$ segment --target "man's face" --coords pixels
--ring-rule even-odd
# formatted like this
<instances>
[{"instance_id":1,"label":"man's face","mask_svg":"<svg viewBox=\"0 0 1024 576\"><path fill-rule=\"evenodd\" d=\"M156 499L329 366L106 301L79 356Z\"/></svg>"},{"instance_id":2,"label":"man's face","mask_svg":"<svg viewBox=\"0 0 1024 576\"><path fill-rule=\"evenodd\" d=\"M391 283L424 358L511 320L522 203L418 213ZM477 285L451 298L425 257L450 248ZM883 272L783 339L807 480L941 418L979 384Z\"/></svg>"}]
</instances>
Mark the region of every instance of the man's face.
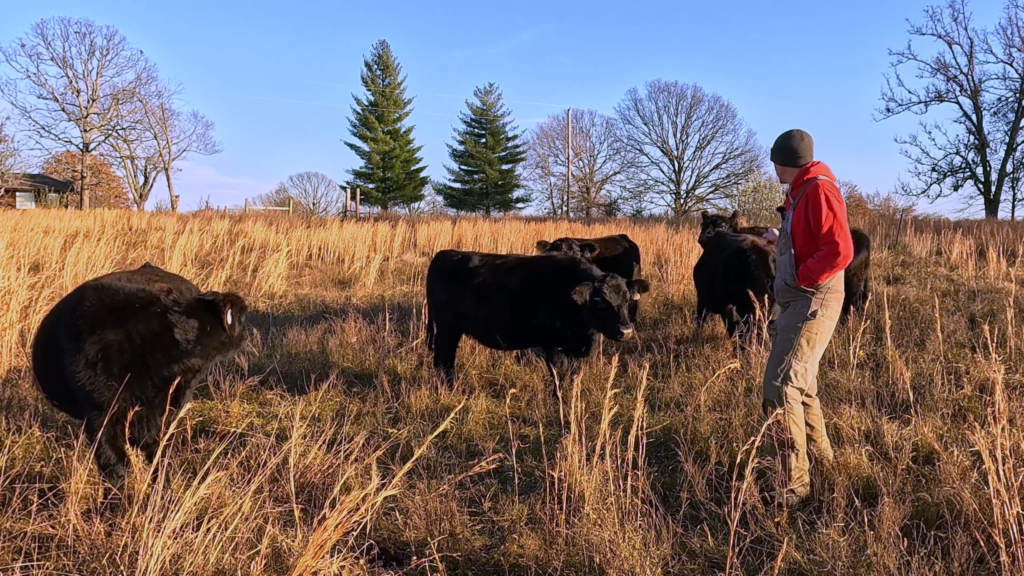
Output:
<instances>
[{"instance_id":1,"label":"man's face","mask_svg":"<svg viewBox=\"0 0 1024 576\"><path fill-rule=\"evenodd\" d=\"M777 164L773 164L776 174L780 182L781 183L785 184L784 177L784 171L782 167Z\"/></svg>"}]
</instances>

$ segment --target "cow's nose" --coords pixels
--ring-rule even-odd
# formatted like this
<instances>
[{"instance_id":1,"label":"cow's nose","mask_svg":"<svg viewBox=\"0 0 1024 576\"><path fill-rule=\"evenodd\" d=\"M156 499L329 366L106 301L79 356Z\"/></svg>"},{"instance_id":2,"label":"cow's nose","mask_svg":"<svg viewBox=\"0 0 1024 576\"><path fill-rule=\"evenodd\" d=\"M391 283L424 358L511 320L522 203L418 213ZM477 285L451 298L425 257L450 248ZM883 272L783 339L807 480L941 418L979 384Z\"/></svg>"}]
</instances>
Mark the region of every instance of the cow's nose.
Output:
<instances>
[{"instance_id":1,"label":"cow's nose","mask_svg":"<svg viewBox=\"0 0 1024 576\"><path fill-rule=\"evenodd\" d=\"M635 330L631 327L623 327L625 328L621 328L622 336L623 339L627 339L631 337L634 331Z\"/></svg>"}]
</instances>

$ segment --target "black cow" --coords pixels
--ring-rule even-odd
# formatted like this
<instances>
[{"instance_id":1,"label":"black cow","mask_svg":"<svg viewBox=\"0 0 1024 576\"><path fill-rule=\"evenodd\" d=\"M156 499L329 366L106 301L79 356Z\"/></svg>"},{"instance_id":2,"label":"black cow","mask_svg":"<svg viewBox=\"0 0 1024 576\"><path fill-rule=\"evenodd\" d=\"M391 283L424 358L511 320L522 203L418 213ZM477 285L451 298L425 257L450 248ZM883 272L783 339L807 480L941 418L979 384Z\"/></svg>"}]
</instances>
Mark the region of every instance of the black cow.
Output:
<instances>
[{"instance_id":1,"label":"black cow","mask_svg":"<svg viewBox=\"0 0 1024 576\"><path fill-rule=\"evenodd\" d=\"M842 311L842 318L847 318L852 308L862 313L870 293L870 277L871 243L870 237L862 229L852 228L851 233L854 249L854 258L845 270L844 285L845 294Z\"/></svg>"},{"instance_id":2,"label":"black cow","mask_svg":"<svg viewBox=\"0 0 1024 576\"><path fill-rule=\"evenodd\" d=\"M763 239L755 236L718 231L706 238L702 244L703 252L694 267L693 276L697 297L697 318L700 325L707 314L716 314L722 318L730 337L734 336L741 327L748 328L758 305L773 302L774 264L774 249Z\"/></svg>"},{"instance_id":3,"label":"black cow","mask_svg":"<svg viewBox=\"0 0 1024 576\"><path fill-rule=\"evenodd\" d=\"M33 370L40 390L57 409L83 422L87 438L95 447L95 458L102 475L114 486L120 485L125 476L127 457L124 443L127 424L129 444L140 449L151 463L158 447L165 410L177 410L189 401L193 388L215 361L235 351L245 340L246 301L234 293L202 292L188 280L147 263L138 269L116 272L83 283L57 303L43 319L36 334L32 350Z\"/></svg>"},{"instance_id":4,"label":"black cow","mask_svg":"<svg viewBox=\"0 0 1024 576\"><path fill-rule=\"evenodd\" d=\"M626 280L632 280L641 278L641 259L639 247L625 234L594 238L575 238L563 237L550 242L541 240L536 243L536 248L539 254L551 254L564 253L583 258L606 273L616 274ZM636 323L638 314L639 295L635 300L629 304L629 313L630 321Z\"/></svg>"},{"instance_id":5,"label":"black cow","mask_svg":"<svg viewBox=\"0 0 1024 576\"><path fill-rule=\"evenodd\" d=\"M854 250L854 258L845 270L844 287L845 293L841 316L844 320L853 308L862 312L870 292L870 261L871 241L866 232L857 228L851 228ZM703 247L704 241L717 231L763 236L770 229L765 227L738 227L739 212L735 211L728 217L717 215L711 215L705 211L702 215L702 220L699 241ZM784 211L784 207L779 207L775 210L781 215Z\"/></svg>"},{"instance_id":6,"label":"black cow","mask_svg":"<svg viewBox=\"0 0 1024 576\"><path fill-rule=\"evenodd\" d=\"M556 366L568 359L570 373L575 366L575 361L590 356L598 332L615 341L630 338L634 328L628 317L627 307L634 297L649 290L647 282L641 279L627 280L615 274L605 273L583 259L563 254L538 255L534 256L489 254L451 250L437 252L429 266L426 279L427 305L427 345L434 353L434 366L443 372L449 381L453 381L457 347L463 335L469 335L486 347L499 350L543 349L548 369L557 382Z\"/></svg>"},{"instance_id":7,"label":"black cow","mask_svg":"<svg viewBox=\"0 0 1024 576\"><path fill-rule=\"evenodd\" d=\"M740 216L739 211L734 211L730 216L713 215L706 211L701 212L702 220L698 239L698 243L702 245L716 232L721 231L740 234L746 234L761 237L769 231L769 227L754 226L740 227L738 221Z\"/></svg>"}]
</instances>

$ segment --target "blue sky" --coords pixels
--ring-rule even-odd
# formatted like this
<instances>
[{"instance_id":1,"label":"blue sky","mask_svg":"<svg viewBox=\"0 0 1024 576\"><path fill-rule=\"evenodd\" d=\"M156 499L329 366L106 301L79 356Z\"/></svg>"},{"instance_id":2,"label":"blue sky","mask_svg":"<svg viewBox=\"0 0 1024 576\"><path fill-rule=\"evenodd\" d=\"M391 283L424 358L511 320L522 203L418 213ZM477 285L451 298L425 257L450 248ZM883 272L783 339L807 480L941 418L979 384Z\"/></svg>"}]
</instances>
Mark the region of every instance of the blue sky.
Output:
<instances>
[{"instance_id":1,"label":"blue sky","mask_svg":"<svg viewBox=\"0 0 1024 576\"><path fill-rule=\"evenodd\" d=\"M865 190L889 190L906 166L892 137L913 128L913 119L873 121L888 57L885 50L906 44L906 18L919 19L926 1L635 2L631 3L557 2L482 3L478 2L157 2L76 0L72 2L5 2L0 19L0 42L6 44L24 33L34 20L55 15L86 17L116 26L160 67L162 74L184 85L189 103L215 121L224 153L187 162L177 184L186 210L208 194L217 205L231 205L265 191L292 173L315 169L341 182L356 158L343 144L352 93L361 91L358 78L363 57L376 39L387 38L407 73L409 94L416 97L411 119L431 177L441 178L452 127L475 85L497 81L522 129L570 106L610 112L630 87L658 77L699 84L730 99L766 145L787 128L802 127L815 136L817 157L829 163L838 177L857 181ZM979 23L996 22L1001 2L990 0L973 5ZM924 210L947 211L952 203L947 202Z\"/></svg>"}]
</instances>

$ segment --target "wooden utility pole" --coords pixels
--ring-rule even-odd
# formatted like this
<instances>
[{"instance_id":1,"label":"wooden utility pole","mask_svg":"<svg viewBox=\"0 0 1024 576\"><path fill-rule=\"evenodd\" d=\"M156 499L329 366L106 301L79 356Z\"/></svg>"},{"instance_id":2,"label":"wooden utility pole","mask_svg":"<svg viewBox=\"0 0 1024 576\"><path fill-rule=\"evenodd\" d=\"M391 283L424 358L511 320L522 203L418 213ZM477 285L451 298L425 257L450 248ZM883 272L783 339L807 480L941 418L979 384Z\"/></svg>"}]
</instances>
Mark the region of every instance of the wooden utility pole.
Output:
<instances>
[{"instance_id":1,"label":"wooden utility pole","mask_svg":"<svg viewBox=\"0 0 1024 576\"><path fill-rule=\"evenodd\" d=\"M572 129L571 106L567 110L567 123L566 146L567 171L566 174L566 192L564 208L568 217L571 192L572 166L571 168L572 156L571 148L572 146Z\"/></svg>"}]
</instances>

